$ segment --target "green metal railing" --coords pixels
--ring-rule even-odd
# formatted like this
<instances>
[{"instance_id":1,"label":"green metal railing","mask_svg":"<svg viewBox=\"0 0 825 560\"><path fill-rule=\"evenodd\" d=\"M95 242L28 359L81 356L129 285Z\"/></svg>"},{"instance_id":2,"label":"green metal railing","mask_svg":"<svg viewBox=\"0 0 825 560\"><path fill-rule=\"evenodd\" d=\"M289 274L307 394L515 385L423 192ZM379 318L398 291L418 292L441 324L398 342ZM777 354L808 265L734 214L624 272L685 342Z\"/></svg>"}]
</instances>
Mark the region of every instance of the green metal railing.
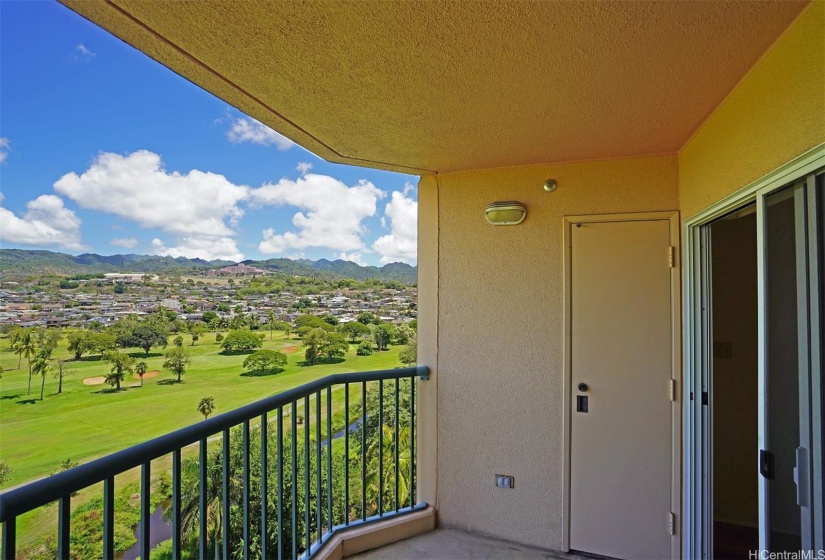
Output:
<instances>
[{"instance_id":1,"label":"green metal railing","mask_svg":"<svg viewBox=\"0 0 825 560\"><path fill-rule=\"evenodd\" d=\"M367 523L423 509L427 504L416 502L415 441L415 379L428 379L428 368L421 367L331 375L44 479L0 494L0 521L2 525L2 559L13 560L17 553L17 520L21 515L57 501L57 557L71 557L71 498L74 493L102 482L103 558L114 559L115 476L140 467L140 519L137 531L141 558L149 560L151 546L150 523L151 509L152 461L171 456L171 494L167 511L172 530L172 557L181 558L183 546L196 544L200 558L206 558L210 550L224 558L311 558L334 533L349 526ZM184 543L182 524L182 473L184 466L184 449L197 444L198 528L195 543ZM220 531L210 545L208 520L210 459L209 442L220 439ZM231 478L232 439L240 434L242 442L242 489L238 497ZM333 434L333 390L344 389L343 434ZM253 488L260 491L260 504L251 503L251 451L260 448L260 479ZM333 439L343 439L343 484L336 485L333 473ZM242 511L242 534L232 536L230 511ZM409 433L405 448L401 442L400 416L408 414ZM352 417L351 392L357 394L360 384L360 414ZM399 408L402 390L409 391L409 410ZM385 430L390 430L392 448L385 458ZM408 453L407 473L400 472L401 452ZM368 396L377 394L377 410L369 411ZM385 403L385 385L395 392L391 402ZM253 526L253 511L257 507L260 514L260 526ZM359 487L360 499L352 500L351 486ZM298 403L302 403L305 421L299 422ZM310 397L315 399L314 422L311 418ZM299 534L299 515L303 513L304 530ZM405 476L406 491L401 496L399 485ZM388 495L385 479L389 473L392 486ZM352 467L359 468L358 478L350 478ZM274 493L275 511L267 504ZM259 442L251 441L254 432L260 432ZM288 414L291 426L285 431L285 418ZM385 462L391 462L391 470L385 473ZM303 474L303 488L297 488ZM351 432L359 436L354 442Z\"/></svg>"}]
</instances>

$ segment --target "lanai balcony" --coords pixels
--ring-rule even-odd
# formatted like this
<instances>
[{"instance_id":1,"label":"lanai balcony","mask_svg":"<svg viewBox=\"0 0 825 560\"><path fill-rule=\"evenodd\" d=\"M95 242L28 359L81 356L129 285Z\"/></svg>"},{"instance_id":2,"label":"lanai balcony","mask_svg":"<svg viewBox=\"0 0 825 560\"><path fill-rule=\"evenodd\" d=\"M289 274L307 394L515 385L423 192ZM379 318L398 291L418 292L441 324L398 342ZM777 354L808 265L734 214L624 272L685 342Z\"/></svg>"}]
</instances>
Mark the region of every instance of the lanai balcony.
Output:
<instances>
[{"instance_id":1,"label":"lanai balcony","mask_svg":"<svg viewBox=\"0 0 825 560\"><path fill-rule=\"evenodd\" d=\"M825 1L808 2L146 2L130 0L63 0L64 4L176 72L327 160L420 175L418 234L418 368L328 378L0 496L4 558L14 558L15 518L27 510L58 499L57 547L61 556L72 554L71 491L102 482L104 556L112 556L113 476L141 467L141 557L151 549L152 459L171 456L173 558L184 534L195 536L200 556L261 557L273 558L342 557L383 546L361 558L434 558L443 544L451 557L557 557L572 550L620 558L705 558L726 556L718 546L726 531L740 531L748 551L822 550L825 546L822 364L825 129ZM409 385L409 411L392 397L376 408L374 432L352 432L378 441L373 450L330 427L330 391L339 386L355 406L363 386L380 399L398 380ZM173 488L190 443L204 492L197 496L196 526L184 531ZM248 485L244 459L263 447L268 477ZM720 223L742 235L724 259L717 260L724 235L709 236ZM240 452L242 484L213 464ZM342 485L329 465L337 459L349 466ZM732 321L725 338L711 306ZM344 426L371 418L354 407ZM334 457L347 444L355 451L351 461ZM306 426L297 426L296 406L308 411ZM746 294L748 309L730 303Z\"/></svg>"}]
</instances>

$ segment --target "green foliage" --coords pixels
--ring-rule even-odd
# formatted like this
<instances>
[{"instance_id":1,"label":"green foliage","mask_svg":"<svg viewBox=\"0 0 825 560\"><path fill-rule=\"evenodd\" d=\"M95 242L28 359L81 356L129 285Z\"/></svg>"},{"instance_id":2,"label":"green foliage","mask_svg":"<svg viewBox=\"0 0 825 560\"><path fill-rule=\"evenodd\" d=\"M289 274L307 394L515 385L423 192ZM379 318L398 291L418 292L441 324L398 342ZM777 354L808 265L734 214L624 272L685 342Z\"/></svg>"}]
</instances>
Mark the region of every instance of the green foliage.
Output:
<instances>
[{"instance_id":1,"label":"green foliage","mask_svg":"<svg viewBox=\"0 0 825 560\"><path fill-rule=\"evenodd\" d=\"M367 325L372 324L376 324L380 323L380 319L372 313L368 312L360 312L357 317L357 321L363 324Z\"/></svg>"},{"instance_id":2,"label":"green foliage","mask_svg":"<svg viewBox=\"0 0 825 560\"><path fill-rule=\"evenodd\" d=\"M221 344L223 349L230 352L251 350L262 346L263 342L258 335L247 329L231 331L223 340Z\"/></svg>"},{"instance_id":3,"label":"green foliage","mask_svg":"<svg viewBox=\"0 0 825 560\"><path fill-rule=\"evenodd\" d=\"M258 372L261 374L265 374L269 372L274 373L281 371L280 366L287 365L287 356L281 352L270 350L258 350L246 358L243 364L244 368L249 370Z\"/></svg>"},{"instance_id":4,"label":"green foliage","mask_svg":"<svg viewBox=\"0 0 825 560\"><path fill-rule=\"evenodd\" d=\"M163 364L163 368L168 370L177 376L177 382L181 383L181 378L190 362L190 357L184 349L180 347L175 347L166 352Z\"/></svg>"},{"instance_id":5,"label":"green foliage","mask_svg":"<svg viewBox=\"0 0 825 560\"><path fill-rule=\"evenodd\" d=\"M77 330L69 333L68 338L68 350L74 354L74 359L79 360L82 356L84 354L94 350L95 346L92 337L93 333L86 330Z\"/></svg>"},{"instance_id":6,"label":"green foliage","mask_svg":"<svg viewBox=\"0 0 825 560\"><path fill-rule=\"evenodd\" d=\"M390 343L393 338L395 330L391 324L385 323L381 323L374 328L373 333L373 339L378 350L387 350Z\"/></svg>"},{"instance_id":7,"label":"green foliage","mask_svg":"<svg viewBox=\"0 0 825 560\"><path fill-rule=\"evenodd\" d=\"M357 348L356 353L359 356L367 356L372 355L373 351L372 344L368 341L362 341Z\"/></svg>"},{"instance_id":8,"label":"green foliage","mask_svg":"<svg viewBox=\"0 0 825 560\"><path fill-rule=\"evenodd\" d=\"M125 348L136 347L143 349L147 356L151 348L157 346L164 348L167 346L167 331L163 326L155 322L145 321L134 326L134 328L118 335L117 340L118 345Z\"/></svg>"},{"instance_id":9,"label":"green foliage","mask_svg":"<svg viewBox=\"0 0 825 560\"><path fill-rule=\"evenodd\" d=\"M415 331L408 326L403 324L396 327L393 333L393 338L392 343L398 345L406 345L415 335Z\"/></svg>"},{"instance_id":10,"label":"green foliage","mask_svg":"<svg viewBox=\"0 0 825 560\"><path fill-rule=\"evenodd\" d=\"M333 326L333 327L338 325L339 321L338 321L337 317L336 317L330 313L326 313L321 317L323 321L324 321Z\"/></svg>"},{"instance_id":11,"label":"green foliage","mask_svg":"<svg viewBox=\"0 0 825 560\"><path fill-rule=\"evenodd\" d=\"M104 359L111 364L110 373L106 375L106 383L115 387L117 391L121 391L121 383L125 378L127 374L133 373L135 359L126 354L113 350L108 352L104 355Z\"/></svg>"},{"instance_id":12,"label":"green foliage","mask_svg":"<svg viewBox=\"0 0 825 560\"><path fill-rule=\"evenodd\" d=\"M297 317L294 322L294 323L298 330L304 327L315 328L320 328L327 331L334 330L334 326L324 320L320 317L305 314Z\"/></svg>"},{"instance_id":13,"label":"green foliage","mask_svg":"<svg viewBox=\"0 0 825 560\"><path fill-rule=\"evenodd\" d=\"M325 360L331 362L336 359L344 357L349 347L347 340L341 333L335 332L329 332L321 328L314 328L305 334L303 338L303 343L306 348L305 353L305 359L308 364L312 365L316 364L320 360Z\"/></svg>"},{"instance_id":14,"label":"green foliage","mask_svg":"<svg viewBox=\"0 0 825 560\"><path fill-rule=\"evenodd\" d=\"M143 386L143 377L148 370L148 364L144 361L139 361L135 366L135 373L140 377L141 387Z\"/></svg>"},{"instance_id":15,"label":"green foliage","mask_svg":"<svg viewBox=\"0 0 825 560\"><path fill-rule=\"evenodd\" d=\"M117 294L121 294L126 293L127 289L126 285L121 282L119 282L115 284L114 289L114 293Z\"/></svg>"},{"instance_id":16,"label":"green foliage","mask_svg":"<svg viewBox=\"0 0 825 560\"><path fill-rule=\"evenodd\" d=\"M173 340L174 345L179 348L183 346L183 337L179 335Z\"/></svg>"},{"instance_id":17,"label":"green foliage","mask_svg":"<svg viewBox=\"0 0 825 560\"><path fill-rule=\"evenodd\" d=\"M79 287L79 283L74 281L71 281L65 278L60 280L59 284L59 288L62 289L75 289Z\"/></svg>"},{"instance_id":18,"label":"green foliage","mask_svg":"<svg viewBox=\"0 0 825 560\"><path fill-rule=\"evenodd\" d=\"M209 310L203 313L202 318L203 321L208 324L213 320L218 318L217 312Z\"/></svg>"},{"instance_id":19,"label":"green foliage","mask_svg":"<svg viewBox=\"0 0 825 560\"><path fill-rule=\"evenodd\" d=\"M6 459L3 459L0 463L0 487L2 487L10 478L14 471L8 464Z\"/></svg>"},{"instance_id":20,"label":"green foliage","mask_svg":"<svg viewBox=\"0 0 825 560\"><path fill-rule=\"evenodd\" d=\"M369 336L371 332L369 327L365 324L359 321L353 321L351 322L345 323L338 326L338 330L350 339L351 343L356 343L361 338Z\"/></svg>"},{"instance_id":21,"label":"green foliage","mask_svg":"<svg viewBox=\"0 0 825 560\"><path fill-rule=\"evenodd\" d=\"M203 415L205 420L209 418L207 417L216 409L214 397L210 396L201 399L198 405L197 410Z\"/></svg>"},{"instance_id":22,"label":"green foliage","mask_svg":"<svg viewBox=\"0 0 825 560\"><path fill-rule=\"evenodd\" d=\"M415 336L413 336L399 354L399 358L402 363L407 366L411 366L416 364L417 360L417 340Z\"/></svg>"},{"instance_id":23,"label":"green foliage","mask_svg":"<svg viewBox=\"0 0 825 560\"><path fill-rule=\"evenodd\" d=\"M224 335L221 333L217 333L215 337L215 341L220 344L224 339Z\"/></svg>"}]
</instances>

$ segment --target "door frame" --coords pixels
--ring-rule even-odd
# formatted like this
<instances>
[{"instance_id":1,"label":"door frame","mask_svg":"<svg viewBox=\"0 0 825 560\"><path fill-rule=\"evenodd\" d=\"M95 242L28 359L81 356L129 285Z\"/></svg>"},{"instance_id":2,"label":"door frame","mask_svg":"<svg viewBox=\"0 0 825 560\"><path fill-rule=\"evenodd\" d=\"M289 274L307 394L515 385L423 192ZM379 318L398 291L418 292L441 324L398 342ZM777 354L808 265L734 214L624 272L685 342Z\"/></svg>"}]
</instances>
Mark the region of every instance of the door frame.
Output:
<instances>
[{"instance_id":1,"label":"door frame","mask_svg":"<svg viewBox=\"0 0 825 560\"><path fill-rule=\"evenodd\" d=\"M678 558L681 550L678 516L681 506L681 412L681 368L682 364L681 345L681 293L679 219L679 211L565 216L563 220L564 266L564 334L563 416L563 501L562 550L569 551L570 536L571 434L572 410L572 305L572 227L578 223L597 223L651 221L669 221L670 245L674 248L671 272L671 314L672 326L671 349L671 379L675 381L675 398L672 404L671 421L672 425L671 476L671 513L677 516L671 541L671 558ZM667 520L663 511L662 530L667 530ZM662 255L663 264L667 264L668 255ZM663 396L666 390L663 386Z\"/></svg>"},{"instance_id":2,"label":"door frame","mask_svg":"<svg viewBox=\"0 0 825 560\"><path fill-rule=\"evenodd\" d=\"M695 399L683 398L684 436L684 496L681 528L684 558L712 558L712 476L713 454L709 441L705 436L712 425L712 401L704 411L700 395L708 389L711 370L709 350L712 338L710 330L711 322L702 320L702 310L706 309L710 280L705 273L710 270L706 263L710 253L709 240L704 226L740 208L753 203L763 207L767 195L825 166L825 143L817 146L685 220L683 227L684 250L682 254L684 277L684 393L698 395ZM761 341L766 328L763 273L760 266L758 280L760 293L758 303L759 336ZM761 262L764 258L765 240L762 224L757 223L757 255ZM760 357L759 382L761 387L764 376L764 345L760 342ZM764 423L764 395L760 395L759 425ZM760 499L760 518L768 505ZM707 479L702 478L702 472L707 473ZM760 485L765 482L760 476Z\"/></svg>"}]
</instances>

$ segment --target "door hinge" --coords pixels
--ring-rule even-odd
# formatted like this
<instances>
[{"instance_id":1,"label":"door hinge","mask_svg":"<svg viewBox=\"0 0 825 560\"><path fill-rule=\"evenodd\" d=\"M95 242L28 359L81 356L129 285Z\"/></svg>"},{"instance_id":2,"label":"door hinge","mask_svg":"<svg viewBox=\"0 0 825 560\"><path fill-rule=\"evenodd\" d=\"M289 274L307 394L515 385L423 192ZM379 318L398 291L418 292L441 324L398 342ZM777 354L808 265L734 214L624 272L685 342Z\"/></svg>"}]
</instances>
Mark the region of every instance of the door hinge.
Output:
<instances>
[{"instance_id":1,"label":"door hinge","mask_svg":"<svg viewBox=\"0 0 825 560\"><path fill-rule=\"evenodd\" d=\"M675 402L677 399L677 389L676 385L677 383L675 379L670 379L668 387L668 396L670 401Z\"/></svg>"},{"instance_id":2,"label":"door hinge","mask_svg":"<svg viewBox=\"0 0 825 560\"><path fill-rule=\"evenodd\" d=\"M673 246L669 246L668 249L668 266L671 268L675 268L676 264L675 263L675 247Z\"/></svg>"},{"instance_id":3,"label":"door hinge","mask_svg":"<svg viewBox=\"0 0 825 560\"><path fill-rule=\"evenodd\" d=\"M676 514L672 512L668 512L667 524L668 534L673 537L676 533Z\"/></svg>"}]
</instances>

